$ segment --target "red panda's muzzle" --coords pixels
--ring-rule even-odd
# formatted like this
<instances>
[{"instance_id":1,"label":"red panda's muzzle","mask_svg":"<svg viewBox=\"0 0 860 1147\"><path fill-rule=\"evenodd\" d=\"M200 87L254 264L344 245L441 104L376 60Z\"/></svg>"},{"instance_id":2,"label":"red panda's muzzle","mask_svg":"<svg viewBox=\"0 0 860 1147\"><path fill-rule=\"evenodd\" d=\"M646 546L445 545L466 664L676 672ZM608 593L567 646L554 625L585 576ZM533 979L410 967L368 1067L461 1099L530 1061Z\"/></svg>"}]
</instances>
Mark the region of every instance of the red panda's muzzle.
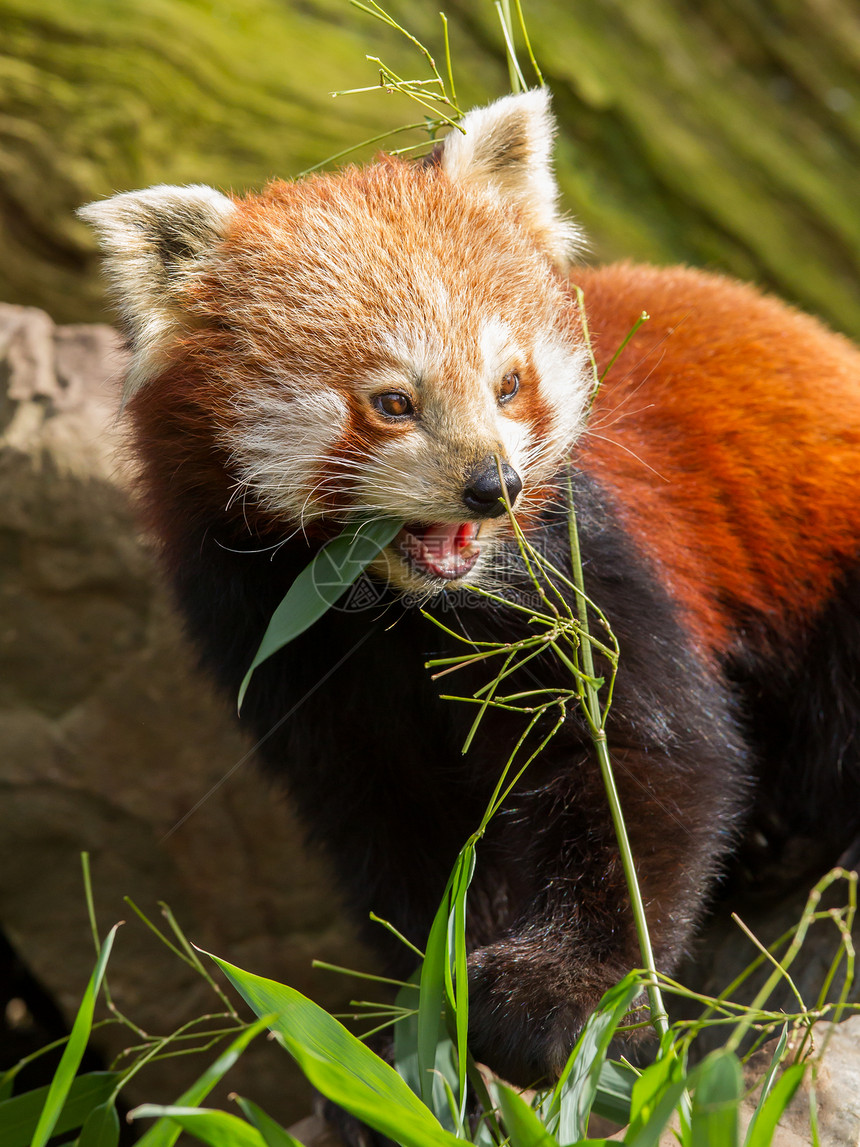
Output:
<instances>
[{"instance_id":1,"label":"red panda's muzzle","mask_svg":"<svg viewBox=\"0 0 860 1147\"><path fill-rule=\"evenodd\" d=\"M396 536L395 543L401 554L416 571L431 577L452 580L463 578L471 571L480 554L480 547L477 543L478 524L473 522L459 523L440 523L428 526L408 525Z\"/></svg>"}]
</instances>

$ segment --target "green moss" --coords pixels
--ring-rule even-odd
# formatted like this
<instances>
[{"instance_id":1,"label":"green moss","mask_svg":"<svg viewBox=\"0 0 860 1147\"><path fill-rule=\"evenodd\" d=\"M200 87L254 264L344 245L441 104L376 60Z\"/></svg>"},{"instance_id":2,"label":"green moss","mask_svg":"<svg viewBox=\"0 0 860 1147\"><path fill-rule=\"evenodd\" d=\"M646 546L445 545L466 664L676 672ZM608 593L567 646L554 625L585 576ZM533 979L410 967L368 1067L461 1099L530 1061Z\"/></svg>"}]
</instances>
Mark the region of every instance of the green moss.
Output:
<instances>
[{"instance_id":1,"label":"green moss","mask_svg":"<svg viewBox=\"0 0 860 1147\"><path fill-rule=\"evenodd\" d=\"M560 117L559 176L568 202L590 232L594 256L689 262L753 278L858 335L860 318L854 299L860 270L860 216L856 209L856 174L860 150L860 23L848 0L831 0L826 11L762 0L643 0L571 5L561 0L528 0L529 27ZM238 190L308 168L326 156L415 117L414 107L384 93L332 100L328 92L375 82L366 54L381 55L403 75L421 75L420 61L396 35L338 0L124 0L0 1L0 298L42 306L64 322L105 314L91 238L73 216L75 206L100 195L157 182L203 182ZM492 3L448 2L458 92L466 105L502 94L508 82ZM391 10L441 51L437 5L402 1Z\"/></svg>"}]
</instances>

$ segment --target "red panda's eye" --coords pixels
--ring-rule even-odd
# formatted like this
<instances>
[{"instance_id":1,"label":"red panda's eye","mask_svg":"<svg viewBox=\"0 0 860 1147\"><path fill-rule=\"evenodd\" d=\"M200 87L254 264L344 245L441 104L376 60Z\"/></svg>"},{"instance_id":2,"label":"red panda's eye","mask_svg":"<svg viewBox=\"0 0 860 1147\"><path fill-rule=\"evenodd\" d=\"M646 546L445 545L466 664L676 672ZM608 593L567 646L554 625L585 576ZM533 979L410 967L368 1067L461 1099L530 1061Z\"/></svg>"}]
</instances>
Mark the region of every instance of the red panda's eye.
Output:
<instances>
[{"instance_id":1,"label":"red panda's eye","mask_svg":"<svg viewBox=\"0 0 860 1147\"><path fill-rule=\"evenodd\" d=\"M518 393L520 382L519 376L516 371L512 371L503 377L499 390L499 402L502 404L511 400Z\"/></svg>"},{"instance_id":2,"label":"red panda's eye","mask_svg":"<svg viewBox=\"0 0 860 1147\"><path fill-rule=\"evenodd\" d=\"M387 392L374 397L373 404L380 412L389 417L402 419L410 417L414 414L413 404L408 396L401 392Z\"/></svg>"}]
</instances>

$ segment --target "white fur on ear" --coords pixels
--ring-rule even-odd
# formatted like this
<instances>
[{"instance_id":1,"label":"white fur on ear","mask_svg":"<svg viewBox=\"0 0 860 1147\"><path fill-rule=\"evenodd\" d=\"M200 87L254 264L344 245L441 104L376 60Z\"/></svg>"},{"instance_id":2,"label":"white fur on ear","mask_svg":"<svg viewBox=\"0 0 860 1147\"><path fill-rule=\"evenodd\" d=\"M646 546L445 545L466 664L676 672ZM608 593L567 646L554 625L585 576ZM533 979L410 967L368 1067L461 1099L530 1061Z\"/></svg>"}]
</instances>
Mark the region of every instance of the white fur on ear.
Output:
<instances>
[{"instance_id":1,"label":"white fur on ear","mask_svg":"<svg viewBox=\"0 0 860 1147\"><path fill-rule=\"evenodd\" d=\"M178 186L160 185L141 191L125 193L81 207L77 214L95 229L106 256L106 267L131 338L133 357L125 385L124 402L157 372L166 350L185 324L182 301L183 290L204 268L226 233L235 204L223 194L205 185Z\"/></svg>"},{"instance_id":2,"label":"white fur on ear","mask_svg":"<svg viewBox=\"0 0 860 1147\"><path fill-rule=\"evenodd\" d=\"M545 89L534 89L523 93L506 96L486 107L470 111L461 122L466 134L453 129L444 139L441 152L441 165L451 179L476 189L488 192L502 202L516 208L522 222L540 247L560 269L565 269L583 247L583 237L579 227L559 213L557 203L559 192L552 168L552 156L555 122L549 107L549 92Z\"/></svg>"}]
</instances>

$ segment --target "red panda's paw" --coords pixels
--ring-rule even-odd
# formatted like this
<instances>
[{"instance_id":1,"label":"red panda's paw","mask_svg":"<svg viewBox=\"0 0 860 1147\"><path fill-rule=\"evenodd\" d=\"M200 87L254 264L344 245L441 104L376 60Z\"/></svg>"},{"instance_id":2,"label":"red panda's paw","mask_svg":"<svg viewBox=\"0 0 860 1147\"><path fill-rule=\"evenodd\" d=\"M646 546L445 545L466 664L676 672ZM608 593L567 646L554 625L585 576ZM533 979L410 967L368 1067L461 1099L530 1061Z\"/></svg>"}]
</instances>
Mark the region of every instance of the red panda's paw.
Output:
<instances>
[{"instance_id":1,"label":"red panda's paw","mask_svg":"<svg viewBox=\"0 0 860 1147\"><path fill-rule=\"evenodd\" d=\"M469 962L469 1048L477 1061L486 1065L503 1080L522 1088L551 1084L558 1078L587 1019L605 993L629 970L619 964L598 964L572 955L568 947L563 953L545 936L503 941L473 953Z\"/></svg>"}]
</instances>

